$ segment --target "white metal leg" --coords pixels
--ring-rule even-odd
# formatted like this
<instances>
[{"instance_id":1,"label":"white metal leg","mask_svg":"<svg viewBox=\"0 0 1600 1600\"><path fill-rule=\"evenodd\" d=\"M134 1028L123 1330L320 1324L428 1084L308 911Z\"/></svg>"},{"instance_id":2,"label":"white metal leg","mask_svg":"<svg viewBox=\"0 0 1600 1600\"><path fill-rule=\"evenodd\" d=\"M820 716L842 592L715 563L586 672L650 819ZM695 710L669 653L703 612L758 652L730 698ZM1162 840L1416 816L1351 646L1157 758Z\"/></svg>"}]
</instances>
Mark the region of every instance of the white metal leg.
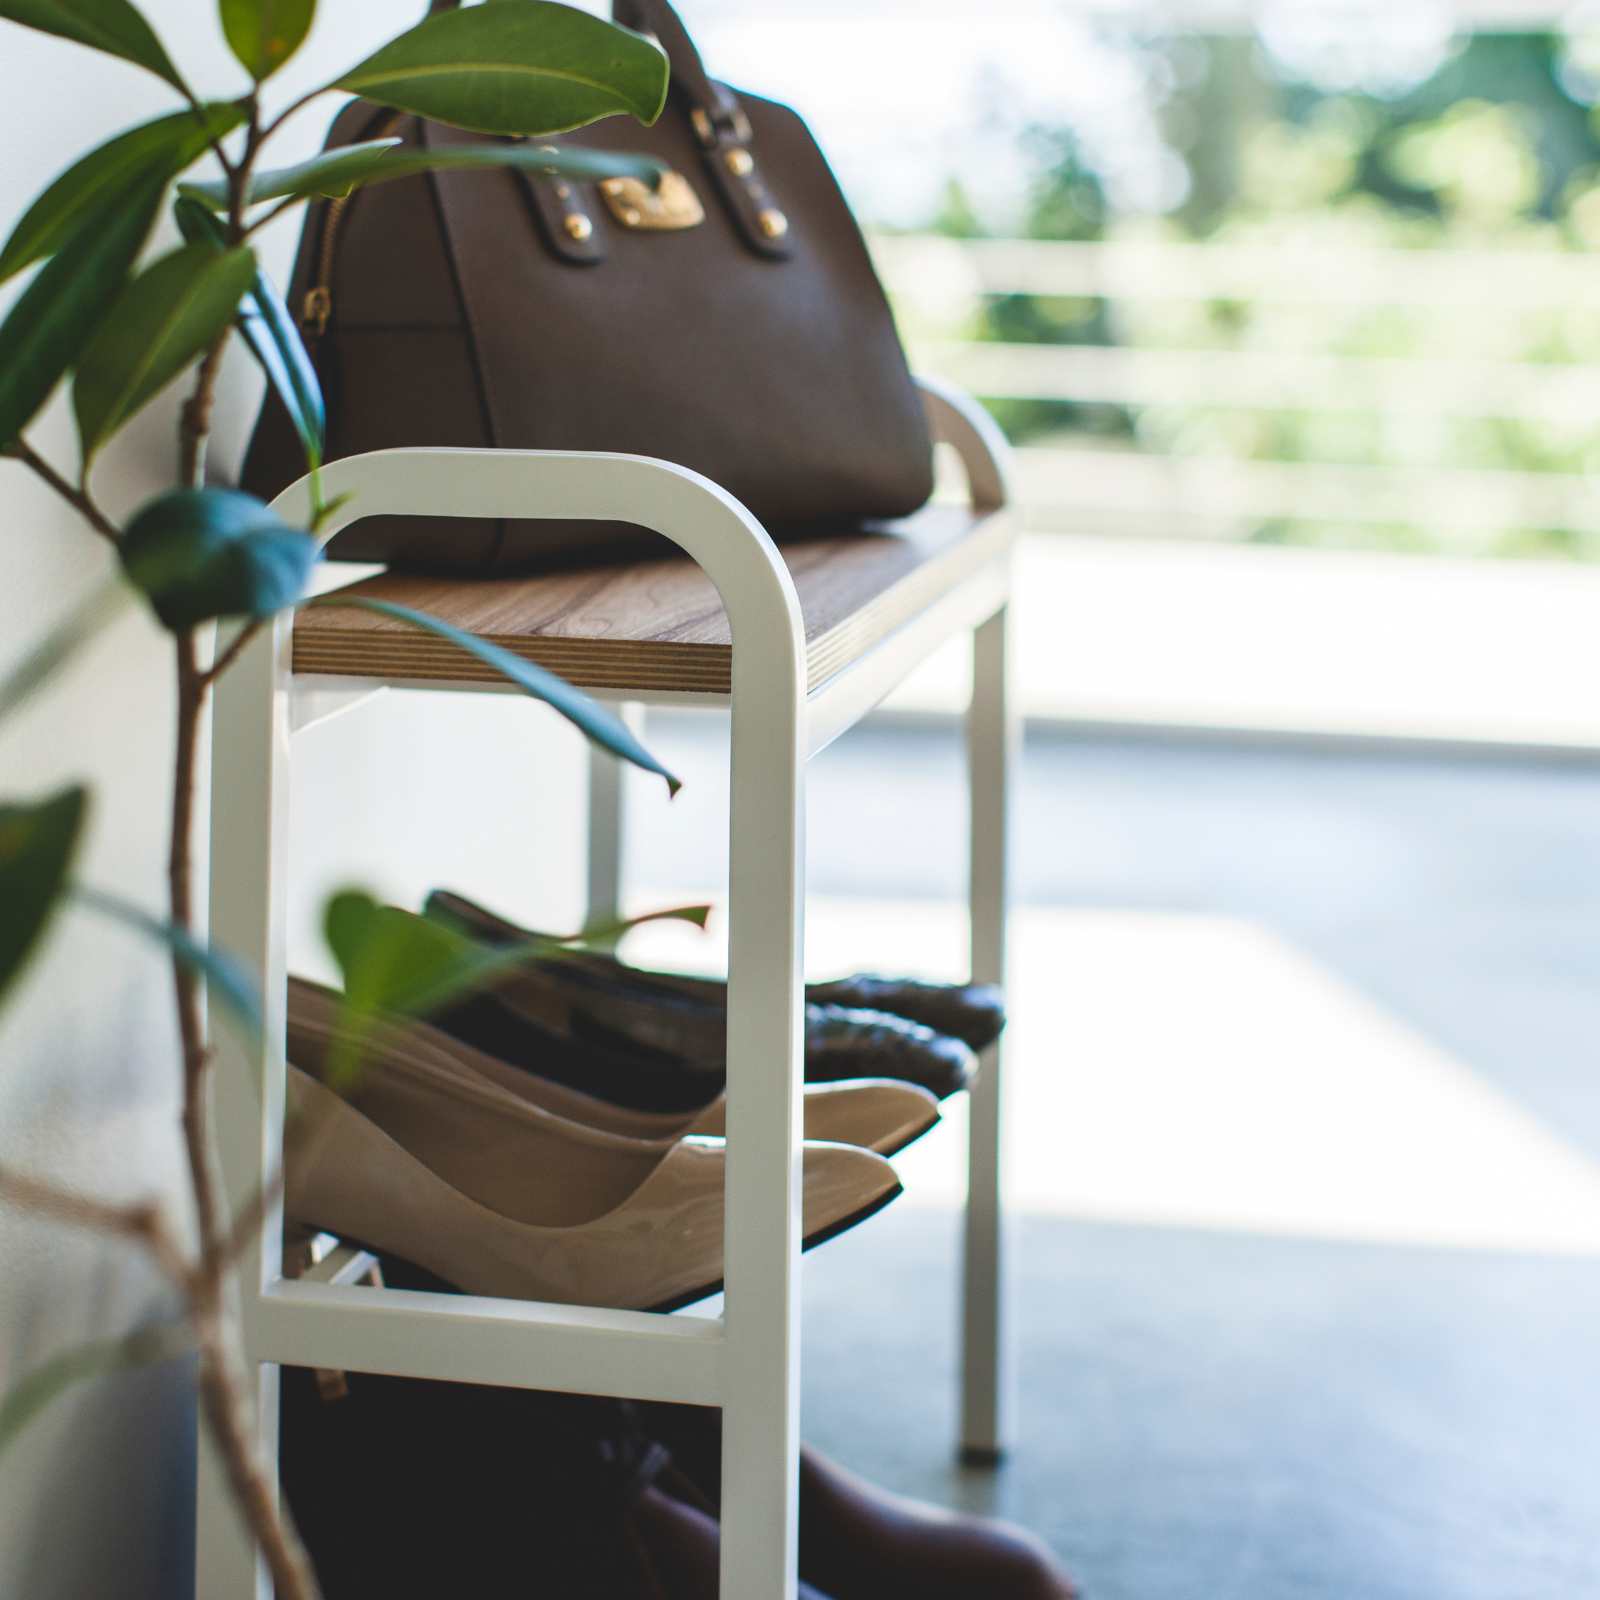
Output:
<instances>
[{"instance_id":1,"label":"white metal leg","mask_svg":"<svg viewBox=\"0 0 1600 1600\"><path fill-rule=\"evenodd\" d=\"M799 1284L802 1058L801 995L804 792L803 669L800 658L766 650L743 659L735 632L732 720L729 931L726 1285L726 1369L724 1377L721 1590L724 1600L793 1600L796 1590L798 1500Z\"/></svg>"},{"instance_id":2,"label":"white metal leg","mask_svg":"<svg viewBox=\"0 0 1600 1600\"><path fill-rule=\"evenodd\" d=\"M264 1032L259 1050L243 1049L225 1012L213 1004L209 1027L216 1055L215 1125L226 1193L237 1209L276 1171L284 1117L283 1043L286 970L286 860L289 768L288 621L282 620L264 630L219 683L213 718L210 891L210 936L257 978L263 999ZM197 1595L205 1600L270 1600L271 1586L205 1441L201 1449L197 1533ZM275 1469L278 1452L278 1372L258 1360L257 1314L261 1289L281 1275L281 1212L274 1206L240 1266L240 1326L253 1376L258 1449L269 1469Z\"/></svg>"},{"instance_id":3,"label":"white metal leg","mask_svg":"<svg viewBox=\"0 0 1600 1600\"><path fill-rule=\"evenodd\" d=\"M800 1191L801 1003L804 760L800 677L757 660L744 672L736 649L731 739L729 1057L745 1067L730 1074L726 1259L726 1365L723 1383L723 1481L722 1594L759 1600L791 1600L795 1592L799 1375L798 1280ZM589 765L588 921L613 921L622 914L622 858L625 841L625 773L613 757L591 750ZM642 732L643 706L616 707L635 732ZM790 1174L782 1191L772 1182L773 1171Z\"/></svg>"},{"instance_id":4,"label":"white metal leg","mask_svg":"<svg viewBox=\"0 0 1600 1600\"><path fill-rule=\"evenodd\" d=\"M589 925L616 922L622 915L623 854L625 847L626 772L622 764L613 756L591 744L588 751L588 844L587 849L586 920ZM642 737L644 729L644 707L635 703L618 703L610 707L631 730Z\"/></svg>"},{"instance_id":5,"label":"white metal leg","mask_svg":"<svg viewBox=\"0 0 1600 1600\"><path fill-rule=\"evenodd\" d=\"M987 1051L970 1100L969 1179L964 1245L961 1445L964 1460L990 1464L1001 1457L1009 1436L1011 1366L1007 1346L1003 1195L1004 1136L1001 1045ZM973 979L1003 984L1006 973L1010 837L1010 791L1019 727L1009 690L1008 617L1003 607L973 634L973 688L966 726L970 806L970 956Z\"/></svg>"}]
</instances>

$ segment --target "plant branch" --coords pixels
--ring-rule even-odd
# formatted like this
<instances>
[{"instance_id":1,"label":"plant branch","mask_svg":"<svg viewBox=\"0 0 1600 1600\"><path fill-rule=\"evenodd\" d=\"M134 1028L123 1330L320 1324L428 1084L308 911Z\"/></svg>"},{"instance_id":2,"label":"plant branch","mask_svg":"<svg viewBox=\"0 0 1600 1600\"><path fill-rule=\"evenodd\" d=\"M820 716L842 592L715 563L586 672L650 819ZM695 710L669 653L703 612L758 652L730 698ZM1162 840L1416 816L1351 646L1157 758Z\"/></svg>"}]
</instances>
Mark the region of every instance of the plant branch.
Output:
<instances>
[{"instance_id":1,"label":"plant branch","mask_svg":"<svg viewBox=\"0 0 1600 1600\"><path fill-rule=\"evenodd\" d=\"M247 1369L223 1312L220 1294L213 1290L203 1309L196 1307L195 1320L199 1358L199 1386L201 1406L234 1497L266 1562L276 1600L315 1600L319 1590L308 1559L280 1504L275 1484L250 1436L246 1423Z\"/></svg>"},{"instance_id":2,"label":"plant branch","mask_svg":"<svg viewBox=\"0 0 1600 1600\"><path fill-rule=\"evenodd\" d=\"M61 497L74 507L94 531L112 543L117 543L121 538L120 530L99 508L86 489L74 486L22 438L18 437L6 451L27 466Z\"/></svg>"},{"instance_id":3,"label":"plant branch","mask_svg":"<svg viewBox=\"0 0 1600 1600\"><path fill-rule=\"evenodd\" d=\"M264 625L263 619L257 619L245 624L225 649L201 675L201 684L208 689L228 670L259 633Z\"/></svg>"},{"instance_id":4,"label":"plant branch","mask_svg":"<svg viewBox=\"0 0 1600 1600\"><path fill-rule=\"evenodd\" d=\"M229 1230L217 1265L220 1270L231 1270L248 1249L284 1192L286 1169L291 1153L286 1149L283 1161L268 1182L262 1185L236 1215Z\"/></svg>"},{"instance_id":5,"label":"plant branch","mask_svg":"<svg viewBox=\"0 0 1600 1600\"><path fill-rule=\"evenodd\" d=\"M267 123L260 136L262 143L276 134L289 119L307 106L310 102L331 90L332 86L325 84L300 96L283 109L277 116Z\"/></svg>"},{"instance_id":6,"label":"plant branch","mask_svg":"<svg viewBox=\"0 0 1600 1600\"><path fill-rule=\"evenodd\" d=\"M207 142L212 152L227 175L231 178L235 171L235 165L229 157L221 140L213 136L208 136ZM180 89L195 116L204 127L209 127L205 113L205 108L187 84L180 84Z\"/></svg>"},{"instance_id":7,"label":"plant branch","mask_svg":"<svg viewBox=\"0 0 1600 1600\"><path fill-rule=\"evenodd\" d=\"M193 1282L193 1269L161 1207L154 1200L120 1204L87 1196L37 1178L7 1170L0 1170L0 1198L37 1214L79 1228L128 1238L146 1248L168 1278L187 1291Z\"/></svg>"},{"instance_id":8,"label":"plant branch","mask_svg":"<svg viewBox=\"0 0 1600 1600\"><path fill-rule=\"evenodd\" d=\"M282 1157L275 1172L238 1211L231 1226L226 1247L226 1267L231 1267L247 1249L283 1193L288 1169L297 1163L309 1163L314 1160L332 1128L332 1118L313 1112L298 1116L286 1125Z\"/></svg>"},{"instance_id":9,"label":"plant branch","mask_svg":"<svg viewBox=\"0 0 1600 1600\"><path fill-rule=\"evenodd\" d=\"M282 200L264 214L248 224L245 230L245 236L250 237L264 229L284 214L305 202L307 197L303 195L292 195Z\"/></svg>"}]
</instances>

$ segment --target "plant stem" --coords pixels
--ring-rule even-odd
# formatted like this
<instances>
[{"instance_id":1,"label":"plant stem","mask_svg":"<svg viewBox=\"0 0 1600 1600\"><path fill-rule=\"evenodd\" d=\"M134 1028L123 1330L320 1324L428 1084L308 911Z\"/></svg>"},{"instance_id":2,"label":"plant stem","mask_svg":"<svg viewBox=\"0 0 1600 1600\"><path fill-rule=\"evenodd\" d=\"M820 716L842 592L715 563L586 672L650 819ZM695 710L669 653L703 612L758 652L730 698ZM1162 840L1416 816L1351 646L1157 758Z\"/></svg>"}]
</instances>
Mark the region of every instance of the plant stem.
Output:
<instances>
[{"instance_id":1,"label":"plant stem","mask_svg":"<svg viewBox=\"0 0 1600 1600\"><path fill-rule=\"evenodd\" d=\"M184 1090L183 1133L193 1193L202 1262L210 1262L217 1250L223 1229L221 1199L210 1142L210 1055L205 1036L200 984L192 967L174 956L172 971L182 1057ZM168 867L170 914L174 927L191 934L194 926L191 865L198 745L204 693L193 630L180 634L176 639L177 722Z\"/></svg>"},{"instance_id":2,"label":"plant stem","mask_svg":"<svg viewBox=\"0 0 1600 1600\"><path fill-rule=\"evenodd\" d=\"M225 673L260 632L265 623L258 618L246 624L223 651L203 673L202 683L208 688Z\"/></svg>"},{"instance_id":3,"label":"plant stem","mask_svg":"<svg viewBox=\"0 0 1600 1600\"><path fill-rule=\"evenodd\" d=\"M317 1600L318 1588L307 1557L280 1507L276 1490L260 1463L245 1426L246 1369L236 1347L230 1322L222 1306L220 1284L213 1286L214 1300L197 1302L194 1317L200 1368L199 1388L202 1408L237 1504L258 1545L272 1579L276 1600Z\"/></svg>"},{"instance_id":4,"label":"plant stem","mask_svg":"<svg viewBox=\"0 0 1600 1600\"><path fill-rule=\"evenodd\" d=\"M179 479L183 487L195 489L204 487L205 463L205 446L210 433L216 383L224 353L232 330L228 328L218 336L202 358L194 389L181 408L179 431Z\"/></svg>"},{"instance_id":5,"label":"plant stem","mask_svg":"<svg viewBox=\"0 0 1600 1600\"><path fill-rule=\"evenodd\" d=\"M27 466L52 489L75 508L94 531L112 543L120 541L120 531L92 500L86 489L73 486L23 439L19 437L9 446L7 451Z\"/></svg>"},{"instance_id":6,"label":"plant stem","mask_svg":"<svg viewBox=\"0 0 1600 1600\"><path fill-rule=\"evenodd\" d=\"M174 956L172 967L184 1071L183 1135L200 1241L200 1264L192 1311L200 1363L200 1386L203 1411L236 1500L272 1574L278 1600L312 1600L318 1591L304 1554L280 1510L274 1486L250 1439L248 1420L252 1404L245 1365L238 1353L226 1303L234 1233L226 1223L212 1135L212 1057L205 1036L200 983L193 969ZM178 710L169 866L170 915L174 927L194 933L191 862L199 736L209 686L199 664L194 631L181 632L176 641ZM210 396L200 394L200 384L214 382L215 366L205 362L196 391L208 411Z\"/></svg>"},{"instance_id":7,"label":"plant stem","mask_svg":"<svg viewBox=\"0 0 1600 1600\"><path fill-rule=\"evenodd\" d=\"M174 953L172 968L184 1081L183 1135L200 1241L199 1271L191 1305L199 1359L201 1407L236 1501L271 1572L278 1600L314 1600L318 1588L302 1548L279 1508L276 1488L252 1441L249 1370L239 1351L228 1304L232 1244L212 1136L212 1056L205 1034L201 984L195 972ZM179 632L175 642L177 720L168 875L172 926L193 936L194 916L191 864L199 740L211 679L200 664L195 630ZM218 336L201 360L193 390L182 409L179 432L179 475L185 487L204 487L206 452L217 382L231 327ZM253 101L245 148L237 167L230 171L230 236L234 243L242 236L242 201L260 144L258 109Z\"/></svg>"}]
</instances>

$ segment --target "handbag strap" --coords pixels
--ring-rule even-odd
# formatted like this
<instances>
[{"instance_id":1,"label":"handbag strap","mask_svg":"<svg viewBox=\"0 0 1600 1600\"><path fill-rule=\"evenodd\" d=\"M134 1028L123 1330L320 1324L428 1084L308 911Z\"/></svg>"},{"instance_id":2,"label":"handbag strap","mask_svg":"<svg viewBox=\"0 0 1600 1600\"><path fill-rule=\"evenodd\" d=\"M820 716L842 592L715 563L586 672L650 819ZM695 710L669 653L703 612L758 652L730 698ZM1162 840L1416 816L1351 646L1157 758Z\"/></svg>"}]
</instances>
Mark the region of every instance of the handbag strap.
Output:
<instances>
[{"instance_id":1,"label":"handbag strap","mask_svg":"<svg viewBox=\"0 0 1600 1600\"><path fill-rule=\"evenodd\" d=\"M726 88L709 77L696 45L670 0L613 0L612 15L617 24L655 36L668 59L673 80L687 98L693 111L699 111L707 121L704 129L698 116L695 123L704 142L711 144L730 137L744 138L749 136L736 100ZM461 0L430 0L429 15L460 8Z\"/></svg>"},{"instance_id":2,"label":"handbag strap","mask_svg":"<svg viewBox=\"0 0 1600 1600\"><path fill-rule=\"evenodd\" d=\"M692 108L703 112L711 125L699 131L704 142L712 143L724 138L748 139L748 130L734 96L724 86L710 78L695 43L670 0L613 0L613 18L620 25L655 36L667 57L674 82L686 96Z\"/></svg>"},{"instance_id":3,"label":"handbag strap","mask_svg":"<svg viewBox=\"0 0 1600 1600\"><path fill-rule=\"evenodd\" d=\"M733 93L708 75L699 51L670 0L611 0L616 23L654 36L668 59L672 84L685 104L711 181L723 198L746 245L757 254L775 260L787 259L793 250L788 221L768 189L753 152L751 123ZM430 0L429 15L459 8L462 0Z\"/></svg>"}]
</instances>

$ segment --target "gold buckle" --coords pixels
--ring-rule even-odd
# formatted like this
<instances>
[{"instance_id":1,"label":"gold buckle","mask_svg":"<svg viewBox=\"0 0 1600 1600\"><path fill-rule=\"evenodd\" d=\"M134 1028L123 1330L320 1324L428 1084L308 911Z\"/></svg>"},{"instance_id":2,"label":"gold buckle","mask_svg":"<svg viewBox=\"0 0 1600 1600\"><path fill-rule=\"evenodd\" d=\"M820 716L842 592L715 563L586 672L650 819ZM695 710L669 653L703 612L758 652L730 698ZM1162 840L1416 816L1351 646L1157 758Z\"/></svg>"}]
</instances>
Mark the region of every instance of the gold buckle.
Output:
<instances>
[{"instance_id":1,"label":"gold buckle","mask_svg":"<svg viewBox=\"0 0 1600 1600\"><path fill-rule=\"evenodd\" d=\"M706 110L700 107L691 109L691 124L700 142L707 148L714 148L721 142L721 136L712 118ZM731 110L731 129L734 142L746 144L752 140L753 132L748 117L741 107L734 105Z\"/></svg>"},{"instance_id":2,"label":"gold buckle","mask_svg":"<svg viewBox=\"0 0 1600 1600\"><path fill-rule=\"evenodd\" d=\"M603 179L599 186L603 198L616 220L629 229L639 231L675 231L695 227L704 220L704 210L694 190L683 176L670 170L662 174L657 189L638 179L622 177Z\"/></svg>"}]
</instances>

